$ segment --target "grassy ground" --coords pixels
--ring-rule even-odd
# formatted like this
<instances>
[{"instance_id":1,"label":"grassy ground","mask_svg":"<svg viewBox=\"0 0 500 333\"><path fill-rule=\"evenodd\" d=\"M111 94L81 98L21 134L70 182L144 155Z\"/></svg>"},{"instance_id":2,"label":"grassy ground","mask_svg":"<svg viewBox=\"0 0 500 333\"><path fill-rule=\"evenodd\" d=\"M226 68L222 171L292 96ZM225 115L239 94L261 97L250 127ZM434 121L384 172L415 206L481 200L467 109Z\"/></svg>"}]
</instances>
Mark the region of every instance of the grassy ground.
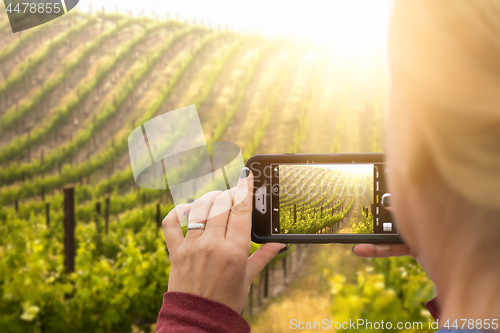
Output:
<instances>
[{"instance_id":1,"label":"grassy ground","mask_svg":"<svg viewBox=\"0 0 500 333\"><path fill-rule=\"evenodd\" d=\"M323 245L308 245L314 248L307 263L303 267L303 274L294 281L282 295L266 305L262 312L252 319L248 319L254 333L278 333L291 331L290 320L295 319L299 322L319 322L324 319L330 320L334 319L330 313L331 300L328 283L324 272L329 270L345 275L347 279L354 282L358 270L364 267L366 260L356 257L351 250L352 245L330 244ZM313 332L323 332L317 329ZM306 329L300 332L308 332Z\"/></svg>"}]
</instances>

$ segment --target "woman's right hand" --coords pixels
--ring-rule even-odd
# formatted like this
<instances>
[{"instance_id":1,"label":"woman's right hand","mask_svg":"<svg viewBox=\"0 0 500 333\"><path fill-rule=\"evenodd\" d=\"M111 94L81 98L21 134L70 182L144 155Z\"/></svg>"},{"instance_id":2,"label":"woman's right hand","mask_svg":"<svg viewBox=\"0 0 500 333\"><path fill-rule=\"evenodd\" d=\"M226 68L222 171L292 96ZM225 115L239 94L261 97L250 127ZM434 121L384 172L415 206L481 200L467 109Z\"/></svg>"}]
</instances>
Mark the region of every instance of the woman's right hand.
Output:
<instances>
[{"instance_id":1,"label":"woman's right hand","mask_svg":"<svg viewBox=\"0 0 500 333\"><path fill-rule=\"evenodd\" d=\"M352 250L356 255L360 257L371 258L381 258L399 256L412 256L420 265L432 281L432 278L422 258L419 258L418 253L405 244L386 244L382 245L376 244L360 244L353 247ZM391 207L390 205L391 201L389 197L384 208L391 212Z\"/></svg>"},{"instance_id":2,"label":"woman's right hand","mask_svg":"<svg viewBox=\"0 0 500 333\"><path fill-rule=\"evenodd\" d=\"M351 249L356 255L360 257L371 258L381 258L397 256L412 256L420 265L432 281L432 278L424 263L420 259L417 252L412 250L408 245L404 244L386 244L382 245L374 244L358 244Z\"/></svg>"},{"instance_id":3,"label":"woman's right hand","mask_svg":"<svg viewBox=\"0 0 500 333\"><path fill-rule=\"evenodd\" d=\"M274 243L267 243L263 245L249 257L251 242L253 186L254 177L248 168L243 168L237 187L223 192L217 191L206 193L191 204L182 204L171 210L163 222L163 227L170 258L171 266L168 285L168 291L189 293L208 298L228 306L240 314L244 307L253 280L276 255L281 250L287 247L286 244ZM188 223L202 223L206 226L201 229L193 229L187 232L185 238L179 223L181 217L189 214Z\"/></svg>"}]
</instances>

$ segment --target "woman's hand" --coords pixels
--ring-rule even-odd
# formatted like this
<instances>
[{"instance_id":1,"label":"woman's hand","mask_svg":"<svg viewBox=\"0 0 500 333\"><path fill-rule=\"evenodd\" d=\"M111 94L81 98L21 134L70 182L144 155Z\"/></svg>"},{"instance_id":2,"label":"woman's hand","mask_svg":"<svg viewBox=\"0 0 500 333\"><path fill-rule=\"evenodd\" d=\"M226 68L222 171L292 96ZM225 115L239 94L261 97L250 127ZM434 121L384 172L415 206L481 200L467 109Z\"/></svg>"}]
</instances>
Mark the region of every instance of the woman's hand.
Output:
<instances>
[{"instance_id":1,"label":"woman's hand","mask_svg":"<svg viewBox=\"0 0 500 333\"><path fill-rule=\"evenodd\" d=\"M405 256L409 255L413 257L420 265L424 270L429 278L432 280L432 276L421 257L419 259L418 253L405 244L389 244L385 245L367 244L360 244L353 247L352 250L356 255L360 257L375 258L380 258L398 256Z\"/></svg>"},{"instance_id":2,"label":"woman's hand","mask_svg":"<svg viewBox=\"0 0 500 333\"><path fill-rule=\"evenodd\" d=\"M357 256L371 258L380 258L398 256L411 256L419 263L431 280L432 278L425 266L424 260L418 256L418 253L405 244L389 244L385 245L367 244L360 244L353 247L352 250ZM390 197L385 206L384 204L384 208L391 212L390 201Z\"/></svg>"},{"instance_id":3,"label":"woman's hand","mask_svg":"<svg viewBox=\"0 0 500 333\"><path fill-rule=\"evenodd\" d=\"M417 254L413 251L405 244L390 244L386 245L370 244L360 244L353 247L352 249L355 254L361 257L374 258L380 258L396 256L405 256L409 255L417 260Z\"/></svg>"},{"instance_id":4,"label":"woman's hand","mask_svg":"<svg viewBox=\"0 0 500 333\"><path fill-rule=\"evenodd\" d=\"M262 246L250 257L251 239L253 185L253 176L248 168L243 168L237 188L222 192L218 191L206 193L191 204L179 205L171 211L163 221L163 228L171 262L171 269L169 277L168 290L196 294L222 303L241 313L252 281L259 273L276 255L286 245L277 243L268 243ZM205 230L199 229L188 230L185 239L179 223L180 218L189 213L188 223L205 223Z\"/></svg>"}]
</instances>

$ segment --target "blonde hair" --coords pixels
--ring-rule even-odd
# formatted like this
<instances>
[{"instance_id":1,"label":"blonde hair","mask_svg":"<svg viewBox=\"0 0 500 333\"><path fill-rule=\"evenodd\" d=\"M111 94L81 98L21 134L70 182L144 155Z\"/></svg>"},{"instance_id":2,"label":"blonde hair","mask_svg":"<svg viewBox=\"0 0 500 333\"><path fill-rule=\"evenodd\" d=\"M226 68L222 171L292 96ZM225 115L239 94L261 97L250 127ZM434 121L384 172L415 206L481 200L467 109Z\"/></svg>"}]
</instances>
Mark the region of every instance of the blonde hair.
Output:
<instances>
[{"instance_id":1,"label":"blonde hair","mask_svg":"<svg viewBox=\"0 0 500 333\"><path fill-rule=\"evenodd\" d=\"M415 117L420 137L419 150L413 156L414 170L432 166L452 188L465 198L477 205L489 209L500 210L500 0L395 0L389 38L389 54L392 84L397 85L416 107ZM406 112L403 110L393 110L393 112Z\"/></svg>"}]
</instances>

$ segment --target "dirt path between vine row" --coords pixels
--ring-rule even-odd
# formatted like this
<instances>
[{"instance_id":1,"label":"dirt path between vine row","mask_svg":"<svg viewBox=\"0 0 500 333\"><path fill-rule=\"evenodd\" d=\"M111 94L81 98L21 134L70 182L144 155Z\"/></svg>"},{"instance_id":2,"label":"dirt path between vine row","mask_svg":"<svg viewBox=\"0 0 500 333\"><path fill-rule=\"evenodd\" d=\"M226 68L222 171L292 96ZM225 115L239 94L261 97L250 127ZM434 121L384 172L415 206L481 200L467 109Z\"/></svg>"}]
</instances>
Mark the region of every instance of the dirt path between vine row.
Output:
<instances>
[{"instance_id":1,"label":"dirt path between vine row","mask_svg":"<svg viewBox=\"0 0 500 333\"><path fill-rule=\"evenodd\" d=\"M301 273L293 282L289 284L281 295L266 306L261 313L252 318L244 314L244 316L249 322L254 333L279 333L292 331L291 321L295 319L299 322L320 322L324 319L334 320L330 310L332 303L328 279L335 274L341 274L346 276L346 282L355 281L358 270L365 266L366 260L355 256L351 250L352 245L333 244L317 245L309 244L309 256L301 268ZM332 330L317 330L313 332L331 332Z\"/></svg>"}]
</instances>

